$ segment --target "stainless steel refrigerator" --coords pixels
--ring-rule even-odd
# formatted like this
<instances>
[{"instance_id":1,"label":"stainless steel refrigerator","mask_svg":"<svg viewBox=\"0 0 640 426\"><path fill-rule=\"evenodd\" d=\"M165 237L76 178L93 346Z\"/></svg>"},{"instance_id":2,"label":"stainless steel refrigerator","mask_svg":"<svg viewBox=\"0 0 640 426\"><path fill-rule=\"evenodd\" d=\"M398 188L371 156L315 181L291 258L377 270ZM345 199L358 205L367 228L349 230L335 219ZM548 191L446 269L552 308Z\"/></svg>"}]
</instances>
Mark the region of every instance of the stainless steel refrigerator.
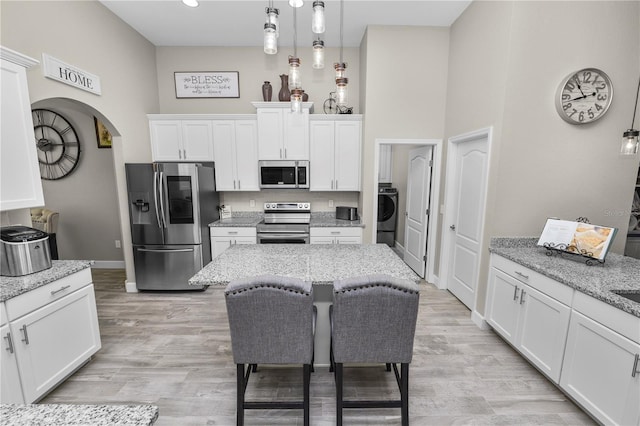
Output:
<instances>
[{"instance_id":1,"label":"stainless steel refrigerator","mask_svg":"<svg viewBox=\"0 0 640 426\"><path fill-rule=\"evenodd\" d=\"M125 164L126 172L136 285L139 290L196 290L204 288L189 285L187 280L211 261L211 254L208 224L219 218L219 198L215 188L214 163L147 163L145 164Z\"/></svg>"}]
</instances>

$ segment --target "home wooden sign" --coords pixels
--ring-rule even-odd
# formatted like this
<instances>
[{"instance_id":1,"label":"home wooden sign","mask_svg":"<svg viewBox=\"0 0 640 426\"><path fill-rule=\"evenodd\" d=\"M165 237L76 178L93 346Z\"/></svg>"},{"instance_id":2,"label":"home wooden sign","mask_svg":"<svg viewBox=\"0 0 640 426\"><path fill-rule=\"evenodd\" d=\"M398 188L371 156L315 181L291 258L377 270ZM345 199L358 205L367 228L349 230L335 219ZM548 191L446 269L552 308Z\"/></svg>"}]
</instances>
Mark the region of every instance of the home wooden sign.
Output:
<instances>
[{"instance_id":1,"label":"home wooden sign","mask_svg":"<svg viewBox=\"0 0 640 426\"><path fill-rule=\"evenodd\" d=\"M176 98L239 98L239 72L174 72Z\"/></svg>"}]
</instances>

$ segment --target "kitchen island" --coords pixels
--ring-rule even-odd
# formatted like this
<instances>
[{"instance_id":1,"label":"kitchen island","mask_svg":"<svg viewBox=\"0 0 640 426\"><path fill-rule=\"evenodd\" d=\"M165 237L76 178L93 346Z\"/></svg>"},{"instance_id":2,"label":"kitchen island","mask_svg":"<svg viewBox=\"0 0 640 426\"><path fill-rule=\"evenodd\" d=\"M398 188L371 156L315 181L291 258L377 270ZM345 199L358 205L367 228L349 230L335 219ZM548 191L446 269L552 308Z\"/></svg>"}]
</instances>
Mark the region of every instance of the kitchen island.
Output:
<instances>
[{"instance_id":1,"label":"kitchen island","mask_svg":"<svg viewBox=\"0 0 640 426\"><path fill-rule=\"evenodd\" d=\"M332 299L332 285L335 280L373 274L386 274L396 278L409 280L418 283L422 281L386 244L339 245L260 244L256 245L232 245L189 280L189 285L203 285L222 289L232 280L260 275L269 274L298 278L313 283L314 301L318 311L315 339L315 365L329 365L329 352L330 334L328 312Z\"/></svg>"},{"instance_id":2,"label":"kitchen island","mask_svg":"<svg viewBox=\"0 0 640 426\"><path fill-rule=\"evenodd\" d=\"M44 425L67 425L100 426L126 425L131 426L148 426L154 424L158 416L158 407L154 405L77 405L55 404L1 404L0 409L0 423L5 426Z\"/></svg>"}]
</instances>

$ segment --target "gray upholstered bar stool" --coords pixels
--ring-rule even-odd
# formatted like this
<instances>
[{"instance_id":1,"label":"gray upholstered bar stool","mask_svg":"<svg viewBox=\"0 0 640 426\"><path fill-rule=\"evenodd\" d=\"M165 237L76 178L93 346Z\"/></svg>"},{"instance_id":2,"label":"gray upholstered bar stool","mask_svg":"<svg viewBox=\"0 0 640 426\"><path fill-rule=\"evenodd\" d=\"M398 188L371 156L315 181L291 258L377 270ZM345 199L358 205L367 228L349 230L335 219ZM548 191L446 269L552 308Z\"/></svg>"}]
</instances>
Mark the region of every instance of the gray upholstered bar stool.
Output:
<instances>
[{"instance_id":1,"label":"gray upholstered bar stool","mask_svg":"<svg viewBox=\"0 0 640 426\"><path fill-rule=\"evenodd\" d=\"M409 367L412 357L419 298L419 289L416 283L406 280L400 280L384 275L372 275L368 276L351 278L334 282L333 304L330 310L331 326L331 367L335 374L336 390L337 425L342 425L343 408L401 408L402 426L409 425ZM358 364L385 363L389 372L393 368L400 393L400 399L388 400L343 400L343 367L344 363ZM398 363L402 365L399 372L397 367Z\"/></svg>"},{"instance_id":2,"label":"gray upholstered bar stool","mask_svg":"<svg viewBox=\"0 0 640 426\"><path fill-rule=\"evenodd\" d=\"M230 329L233 357L237 367L237 425L244 425L244 409L304 409L304 425L309 425L309 392L310 374L312 370L315 317L313 302L313 292L311 283L296 279L269 275L231 281L225 291L225 296ZM303 401L245 401L246 388L252 370L256 371L257 364L302 364L303 394Z\"/></svg>"}]
</instances>

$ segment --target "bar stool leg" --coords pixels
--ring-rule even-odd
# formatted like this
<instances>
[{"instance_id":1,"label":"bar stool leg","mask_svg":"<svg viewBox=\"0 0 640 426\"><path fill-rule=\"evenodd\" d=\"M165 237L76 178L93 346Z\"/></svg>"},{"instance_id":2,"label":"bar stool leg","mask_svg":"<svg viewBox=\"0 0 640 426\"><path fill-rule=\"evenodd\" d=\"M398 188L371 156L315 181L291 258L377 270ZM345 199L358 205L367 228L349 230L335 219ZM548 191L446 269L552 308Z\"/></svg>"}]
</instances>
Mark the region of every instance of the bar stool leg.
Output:
<instances>
[{"instance_id":1,"label":"bar stool leg","mask_svg":"<svg viewBox=\"0 0 640 426\"><path fill-rule=\"evenodd\" d=\"M342 426L343 422L343 363L335 363L334 366L335 370L336 386L336 426Z\"/></svg>"}]
</instances>

